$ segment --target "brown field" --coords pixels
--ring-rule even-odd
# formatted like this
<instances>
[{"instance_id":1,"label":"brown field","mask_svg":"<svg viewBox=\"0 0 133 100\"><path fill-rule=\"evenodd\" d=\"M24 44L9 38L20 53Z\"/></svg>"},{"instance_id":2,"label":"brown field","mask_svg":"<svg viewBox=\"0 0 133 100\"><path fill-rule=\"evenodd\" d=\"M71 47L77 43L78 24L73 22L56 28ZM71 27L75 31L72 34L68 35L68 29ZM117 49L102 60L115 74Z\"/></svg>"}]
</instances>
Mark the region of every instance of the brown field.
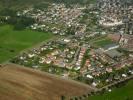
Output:
<instances>
[{"instance_id":1,"label":"brown field","mask_svg":"<svg viewBox=\"0 0 133 100\"><path fill-rule=\"evenodd\" d=\"M68 96L80 96L84 94L86 94L92 91L94 90L90 87L86 85L73 81L65 79L60 78L56 76L51 75L47 73L42 72L26 68L18 65L10 64L6 64L6 65L0 68L0 100L61 100L61 98L59 98L63 95Z\"/></svg>"}]
</instances>

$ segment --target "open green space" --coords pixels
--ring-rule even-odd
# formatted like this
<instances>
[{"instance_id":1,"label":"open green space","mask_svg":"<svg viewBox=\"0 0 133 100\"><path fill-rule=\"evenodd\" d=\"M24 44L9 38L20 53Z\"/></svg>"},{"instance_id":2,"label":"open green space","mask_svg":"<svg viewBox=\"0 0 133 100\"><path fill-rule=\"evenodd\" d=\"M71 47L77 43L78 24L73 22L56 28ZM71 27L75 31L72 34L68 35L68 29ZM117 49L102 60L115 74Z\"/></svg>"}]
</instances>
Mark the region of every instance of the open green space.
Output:
<instances>
[{"instance_id":1,"label":"open green space","mask_svg":"<svg viewBox=\"0 0 133 100\"><path fill-rule=\"evenodd\" d=\"M0 26L0 63L12 58L13 57L17 55L20 51L30 47L34 46L34 45L49 39L53 37L52 33L46 33L34 31L28 30L27 29L25 30L17 31L13 29L13 26L7 25L3 25L5 26Z\"/></svg>"},{"instance_id":2,"label":"open green space","mask_svg":"<svg viewBox=\"0 0 133 100\"><path fill-rule=\"evenodd\" d=\"M103 47L110 44L114 43L112 40L106 37L102 37L104 38L99 38L93 42L94 45L99 47Z\"/></svg>"},{"instance_id":3,"label":"open green space","mask_svg":"<svg viewBox=\"0 0 133 100\"><path fill-rule=\"evenodd\" d=\"M113 89L112 92L107 92L101 95L96 95L92 96L87 100L133 100L133 80L132 80L128 82L125 86L118 88Z\"/></svg>"}]
</instances>

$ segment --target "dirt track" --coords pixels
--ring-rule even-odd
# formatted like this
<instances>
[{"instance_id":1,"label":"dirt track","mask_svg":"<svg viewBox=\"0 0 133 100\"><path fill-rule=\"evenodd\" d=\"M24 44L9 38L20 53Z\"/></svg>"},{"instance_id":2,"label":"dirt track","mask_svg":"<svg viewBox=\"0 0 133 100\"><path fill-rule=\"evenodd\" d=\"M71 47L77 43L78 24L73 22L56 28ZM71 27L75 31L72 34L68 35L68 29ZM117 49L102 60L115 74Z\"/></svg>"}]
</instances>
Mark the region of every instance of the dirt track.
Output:
<instances>
[{"instance_id":1,"label":"dirt track","mask_svg":"<svg viewBox=\"0 0 133 100\"><path fill-rule=\"evenodd\" d=\"M30 69L17 65L12 64L8 64L1 68L0 69L0 100L60 100L60 98L62 95L69 96L80 96L94 90L92 88L86 85L82 84L69 80L66 79L64 80L55 76L49 74L34 70Z\"/></svg>"}]
</instances>

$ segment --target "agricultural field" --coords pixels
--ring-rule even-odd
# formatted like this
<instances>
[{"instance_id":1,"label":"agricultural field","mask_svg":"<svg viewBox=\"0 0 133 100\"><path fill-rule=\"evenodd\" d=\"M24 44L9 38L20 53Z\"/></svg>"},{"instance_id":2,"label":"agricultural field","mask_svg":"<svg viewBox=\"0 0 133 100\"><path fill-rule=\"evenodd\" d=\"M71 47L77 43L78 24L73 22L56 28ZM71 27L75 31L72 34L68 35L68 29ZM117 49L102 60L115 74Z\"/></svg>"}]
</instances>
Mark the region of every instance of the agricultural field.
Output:
<instances>
[{"instance_id":1,"label":"agricultural field","mask_svg":"<svg viewBox=\"0 0 133 100\"><path fill-rule=\"evenodd\" d=\"M0 26L0 63L12 58L12 57L16 56L19 52L27 48L29 48L33 46L34 45L49 39L53 37L52 33L36 32L37 31L25 30L17 31L13 29L13 26L7 25L3 25L5 26Z\"/></svg>"},{"instance_id":2,"label":"agricultural field","mask_svg":"<svg viewBox=\"0 0 133 100\"><path fill-rule=\"evenodd\" d=\"M133 100L133 94L132 96L133 93L133 89L132 91L133 87L133 80L132 80L128 82L125 86L118 88L113 89L112 92L108 92L104 94L100 95L96 95L89 98L88 100Z\"/></svg>"},{"instance_id":3,"label":"agricultural field","mask_svg":"<svg viewBox=\"0 0 133 100\"><path fill-rule=\"evenodd\" d=\"M65 79L63 79L53 75L35 70L23 67L18 65L11 64L7 64L0 68L0 100L61 100L61 96L69 97L74 96L81 96L84 94L89 93L94 90L93 89L86 85L73 81Z\"/></svg>"}]
</instances>

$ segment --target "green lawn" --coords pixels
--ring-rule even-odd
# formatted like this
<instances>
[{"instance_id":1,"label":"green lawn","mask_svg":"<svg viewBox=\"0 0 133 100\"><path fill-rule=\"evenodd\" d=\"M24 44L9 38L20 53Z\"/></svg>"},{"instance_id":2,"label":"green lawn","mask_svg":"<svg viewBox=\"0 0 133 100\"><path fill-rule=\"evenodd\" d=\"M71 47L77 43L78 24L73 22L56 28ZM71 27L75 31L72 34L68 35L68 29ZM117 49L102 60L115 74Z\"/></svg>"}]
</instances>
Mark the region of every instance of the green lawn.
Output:
<instances>
[{"instance_id":1,"label":"green lawn","mask_svg":"<svg viewBox=\"0 0 133 100\"><path fill-rule=\"evenodd\" d=\"M98 95L90 97L89 100L133 100L133 80L130 81L124 86L120 88L113 89L113 91L112 92L108 92L102 95Z\"/></svg>"},{"instance_id":2,"label":"green lawn","mask_svg":"<svg viewBox=\"0 0 133 100\"><path fill-rule=\"evenodd\" d=\"M19 53L20 51L25 49L31 47L36 44L49 39L54 36L51 34L53 33L47 33L39 32L28 30L17 31L13 30L13 27L9 25L3 25L5 26L0 26L0 63L9 59L13 57Z\"/></svg>"},{"instance_id":3,"label":"green lawn","mask_svg":"<svg viewBox=\"0 0 133 100\"><path fill-rule=\"evenodd\" d=\"M113 41L107 38L104 38L96 40L93 44L100 47L103 47L110 44L115 43Z\"/></svg>"}]
</instances>

